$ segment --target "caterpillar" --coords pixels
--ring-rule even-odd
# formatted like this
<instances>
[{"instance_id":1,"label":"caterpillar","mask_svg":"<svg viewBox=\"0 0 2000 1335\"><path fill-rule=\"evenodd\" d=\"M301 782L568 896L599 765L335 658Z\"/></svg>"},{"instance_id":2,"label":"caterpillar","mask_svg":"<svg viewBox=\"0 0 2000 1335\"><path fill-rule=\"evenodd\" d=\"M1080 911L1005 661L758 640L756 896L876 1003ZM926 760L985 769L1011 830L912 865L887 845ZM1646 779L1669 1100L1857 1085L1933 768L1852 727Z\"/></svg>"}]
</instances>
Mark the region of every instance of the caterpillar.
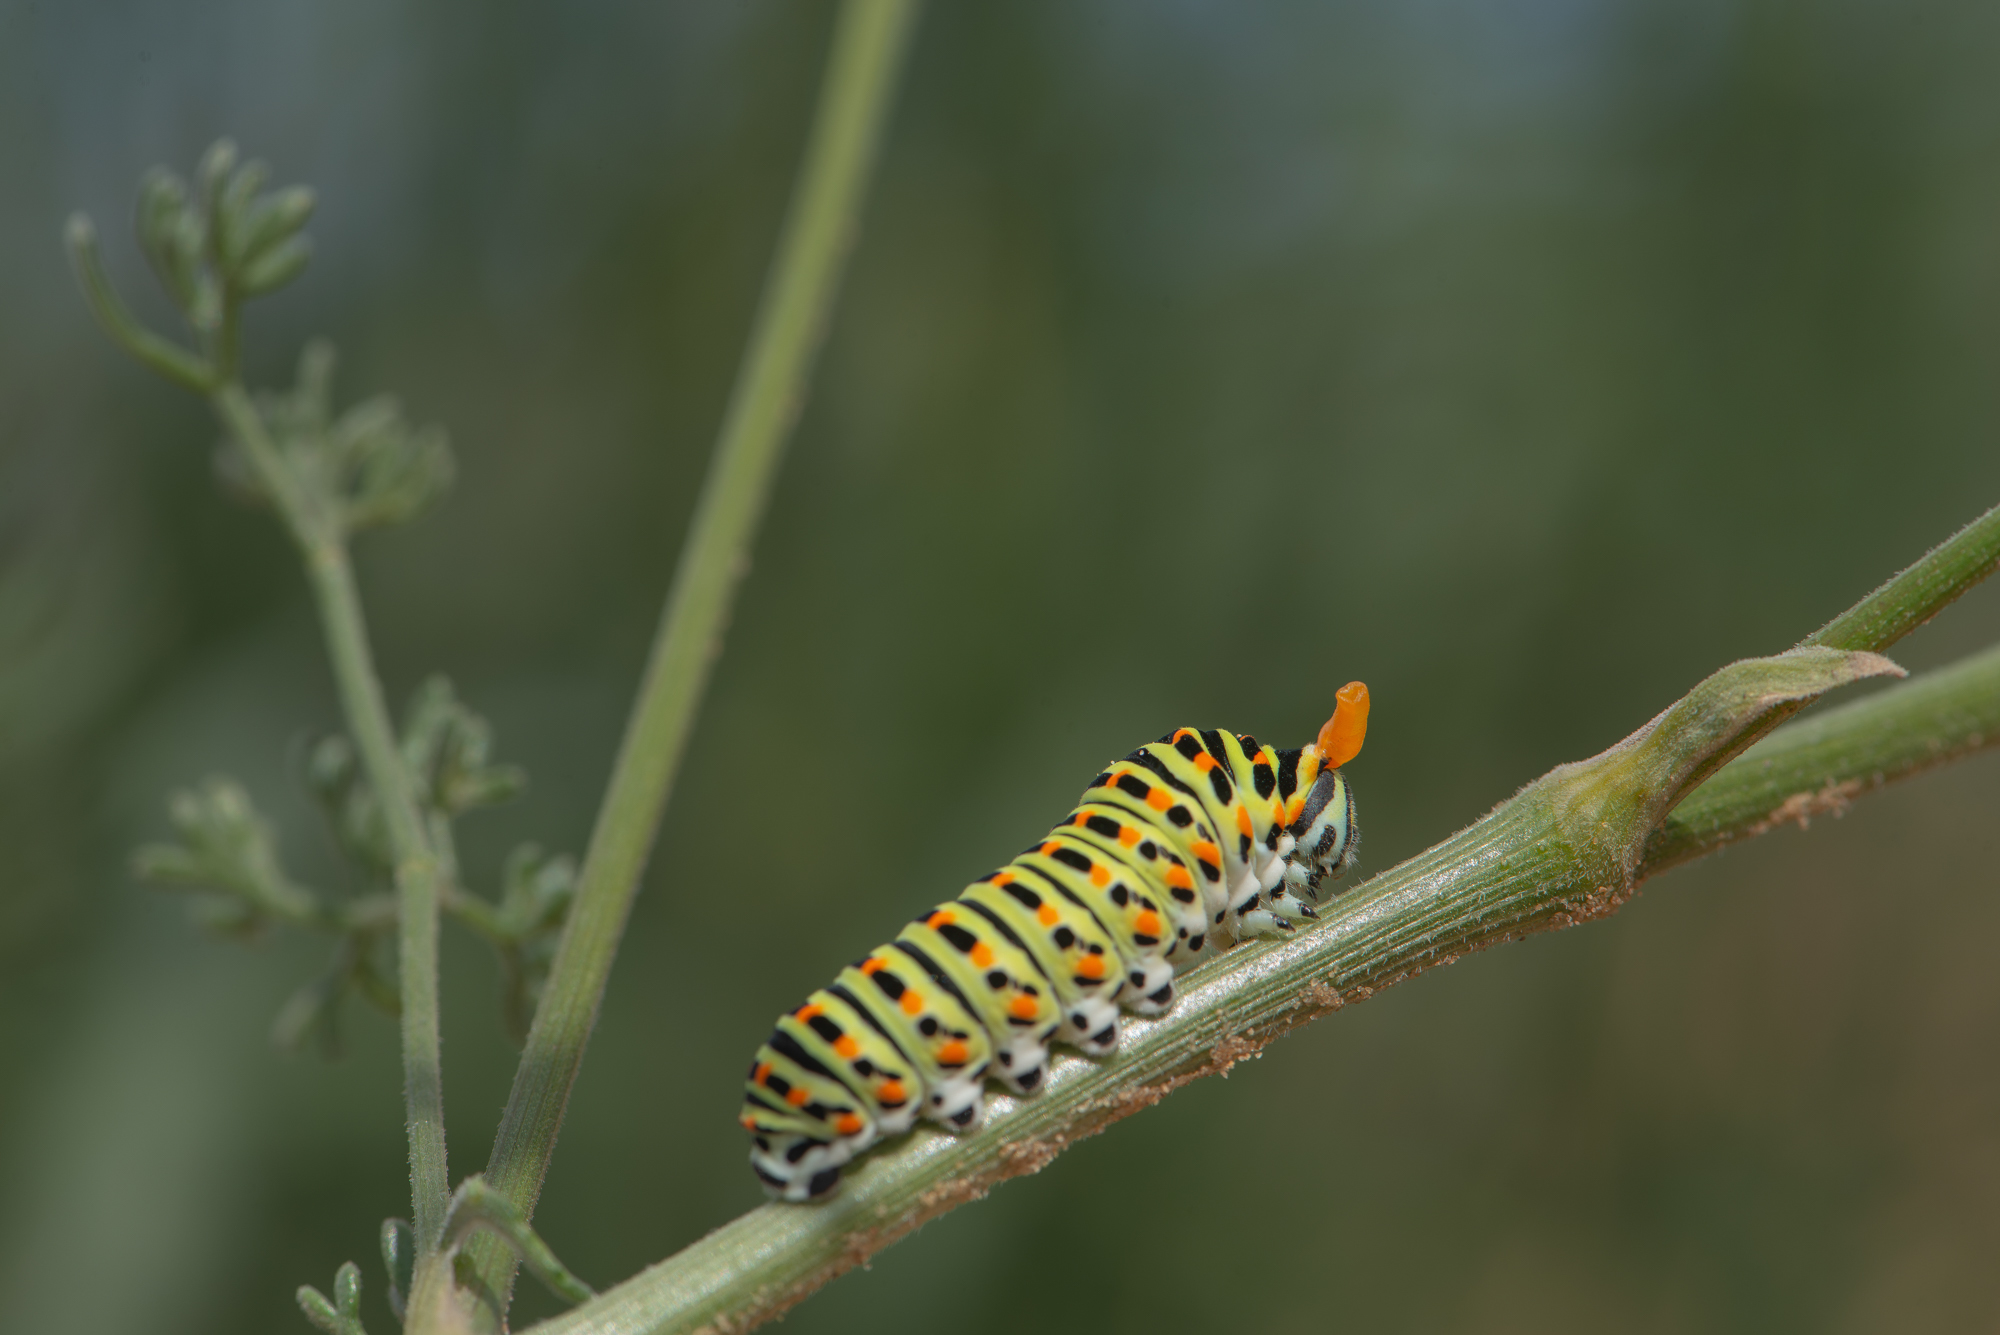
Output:
<instances>
[{"instance_id":1,"label":"caterpillar","mask_svg":"<svg viewBox=\"0 0 2000 1335\"><path fill-rule=\"evenodd\" d=\"M878 1141L910 1130L920 1115L960 1134L980 1126L987 1079L1018 1095L1031 1095L1044 1083L1052 1041L1100 1058L1118 1047L1120 1007L1150 1017L1171 1009L1175 974L1244 939L1284 937L1315 915L1321 885L1353 863L1358 841L1353 796L1339 768L1363 748L1369 704L1366 685L1353 681L1336 693L1336 710L1310 745L1281 751L1227 731L1181 728L1099 772L1070 814L1036 845L918 918L780 1019L750 1065L740 1123L752 1135L751 1167L769 1194L788 1202L821 1199L836 1189L843 1165Z\"/></svg>"}]
</instances>

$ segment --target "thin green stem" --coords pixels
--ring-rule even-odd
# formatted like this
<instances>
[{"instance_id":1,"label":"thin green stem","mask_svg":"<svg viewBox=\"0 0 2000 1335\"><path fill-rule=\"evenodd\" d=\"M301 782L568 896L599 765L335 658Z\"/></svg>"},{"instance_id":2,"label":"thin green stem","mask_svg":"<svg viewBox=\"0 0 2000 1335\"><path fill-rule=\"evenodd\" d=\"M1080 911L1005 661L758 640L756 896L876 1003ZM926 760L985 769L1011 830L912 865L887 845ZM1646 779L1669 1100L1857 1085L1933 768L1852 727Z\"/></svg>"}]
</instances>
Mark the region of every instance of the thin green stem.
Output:
<instances>
[{"instance_id":1,"label":"thin green stem","mask_svg":"<svg viewBox=\"0 0 2000 1335\"><path fill-rule=\"evenodd\" d=\"M365 768L381 802L396 863L394 877L399 901L398 934L402 1045L413 1211L420 1266L439 1243L449 1188L443 1115L438 947L441 871L426 839L423 819L396 741L387 705L373 666L357 589L344 544L325 544L307 561L344 710Z\"/></svg>"},{"instance_id":2,"label":"thin green stem","mask_svg":"<svg viewBox=\"0 0 2000 1335\"><path fill-rule=\"evenodd\" d=\"M914 0L848 0L841 11L803 168L738 378L580 877L576 900L559 943L485 1174L525 1218L532 1215L617 947L668 797L786 437L802 405L855 228L915 7ZM510 1253L482 1237L470 1249L504 1313L515 1265Z\"/></svg>"},{"instance_id":3,"label":"thin green stem","mask_svg":"<svg viewBox=\"0 0 2000 1335\"><path fill-rule=\"evenodd\" d=\"M374 665L359 595L344 536L335 520L317 509L270 437L260 414L239 382L222 383L212 395L216 409L272 496L303 557L320 614L338 693L364 767L382 805L395 864L398 911L401 1023L413 1206L420 1272L438 1247L449 1196L442 1102L437 941L442 877Z\"/></svg>"},{"instance_id":4,"label":"thin green stem","mask_svg":"<svg viewBox=\"0 0 2000 1335\"><path fill-rule=\"evenodd\" d=\"M1882 650L1924 624L1961 595L2000 567L2000 506L1993 507L1808 638L1803 643L1845 650Z\"/></svg>"},{"instance_id":5,"label":"thin green stem","mask_svg":"<svg viewBox=\"0 0 2000 1335\"><path fill-rule=\"evenodd\" d=\"M1725 766L1675 818L1662 808L1691 772L1744 749L1744 737L1768 726L1773 701L1807 700L1841 680L1899 670L1868 652L1840 655L1818 645L1726 667L1630 738L1591 760L1559 767L1468 829L1349 892L1319 924L1280 945L1244 945L1186 976L1171 1015L1128 1021L1116 1056L1100 1063L1064 1056L1033 1099L994 1098L981 1131L959 1139L921 1128L902 1146L867 1156L827 1204L758 1208L568 1314L532 1328L532 1335L663 1335L705 1328L742 1332L772 1317L909 1232L1011 1177L1038 1171L1065 1148L1204 1075L1222 1073L1290 1029L1474 950L1614 913L1647 877L1736 839L1751 837L1938 764L2000 745L2000 649L1788 729ZM2000 526L1989 513L1842 616L1844 650L1878 651L1946 606L2000 560Z\"/></svg>"}]
</instances>

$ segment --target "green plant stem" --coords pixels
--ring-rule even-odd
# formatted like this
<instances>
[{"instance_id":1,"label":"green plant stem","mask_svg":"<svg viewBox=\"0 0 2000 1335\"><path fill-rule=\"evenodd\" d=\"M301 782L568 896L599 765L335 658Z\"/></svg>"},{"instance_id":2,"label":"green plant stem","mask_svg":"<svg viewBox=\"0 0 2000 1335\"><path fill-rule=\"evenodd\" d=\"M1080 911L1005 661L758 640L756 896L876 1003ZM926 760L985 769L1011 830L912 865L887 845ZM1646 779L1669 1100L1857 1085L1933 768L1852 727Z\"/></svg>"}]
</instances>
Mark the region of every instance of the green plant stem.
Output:
<instances>
[{"instance_id":1,"label":"green plant stem","mask_svg":"<svg viewBox=\"0 0 2000 1335\"><path fill-rule=\"evenodd\" d=\"M825 331L915 10L914 0L847 0L841 11L800 180L637 698L580 875L576 900L558 946L487 1168L488 1181L527 1218L532 1214L618 944L708 677L784 441L802 406L814 357ZM515 1264L508 1250L482 1237L470 1249L504 1313Z\"/></svg>"},{"instance_id":2,"label":"green plant stem","mask_svg":"<svg viewBox=\"0 0 2000 1335\"><path fill-rule=\"evenodd\" d=\"M217 411L269 491L303 557L319 611L338 693L366 773L381 801L394 858L398 908L401 1024L413 1207L420 1274L438 1247L449 1196L442 1099L437 950L441 868L431 846L374 665L359 595L344 536L334 519L317 511L268 434L260 415L239 381L222 383L211 396Z\"/></svg>"},{"instance_id":3,"label":"green plant stem","mask_svg":"<svg viewBox=\"0 0 2000 1335\"><path fill-rule=\"evenodd\" d=\"M2000 506L1993 507L1805 640L1804 644L1847 650L1883 650L1924 624L1961 595L2000 568Z\"/></svg>"},{"instance_id":4,"label":"green plant stem","mask_svg":"<svg viewBox=\"0 0 2000 1335\"><path fill-rule=\"evenodd\" d=\"M1641 730L1594 760L1559 767L1468 829L1351 891L1320 923L1285 943L1239 947L1185 977L1173 1013L1156 1020L1128 1020L1117 1055L1097 1064L1070 1055L1054 1063L1045 1089L1032 1099L994 1098L981 1131L959 1140L927 1128L851 1167L840 1194L825 1205L760 1207L564 1316L531 1328L531 1335L665 1335L707 1327L741 1334L922 1225L1011 1177L1038 1171L1066 1147L1202 1076L1223 1073L1290 1029L1476 949L1609 915L1651 874L1804 815L1831 790L1846 798L2000 742L2000 649L1788 729L1725 766L1676 824L1661 807L1709 757L1742 751L1742 735L1764 727L1776 703L1815 695L1839 678L1825 645L1725 668ZM2000 562L2000 527L1990 512L1835 621L1852 651L1879 651L1940 610ZM1663 766L1651 754L1683 742L1691 747ZM1758 683L1787 677L1793 686L1766 694ZM1885 666L1856 659L1849 679Z\"/></svg>"},{"instance_id":5,"label":"green plant stem","mask_svg":"<svg viewBox=\"0 0 2000 1335\"><path fill-rule=\"evenodd\" d=\"M1477 949L1606 914L1619 902L1577 866L1534 803L1511 802L1471 828L1351 892L1331 921L1277 947L1241 947L1188 978L1172 1015L1157 1021L1129 1020L1117 1056L1099 1065L1068 1057L1056 1064L1047 1089L1031 1101L995 1098L983 1131L962 1140L922 1129L902 1148L868 1157L827 1205L760 1207L564 1316L533 1327L525 1335L666 1335L707 1326L739 1332L778 1314L818 1286L932 1219L1013 1176L1038 1171L1061 1150L1201 1076L1222 1073L1289 1029ZM1701 843L1672 836L1637 867L1634 882L1733 841L1767 832L1799 813L1794 793L1810 800L1855 776L1868 776L1863 792L2000 743L2000 648L1956 666L1788 728L1725 768L1700 794Z\"/></svg>"},{"instance_id":6,"label":"green plant stem","mask_svg":"<svg viewBox=\"0 0 2000 1335\"><path fill-rule=\"evenodd\" d=\"M402 1042L413 1212L420 1272L438 1245L449 1191L443 1110L438 948L441 876L394 733L380 683L374 671L356 585L344 542L322 545L307 561L344 709L367 773L381 801L395 860L394 880L399 901L398 944Z\"/></svg>"}]
</instances>

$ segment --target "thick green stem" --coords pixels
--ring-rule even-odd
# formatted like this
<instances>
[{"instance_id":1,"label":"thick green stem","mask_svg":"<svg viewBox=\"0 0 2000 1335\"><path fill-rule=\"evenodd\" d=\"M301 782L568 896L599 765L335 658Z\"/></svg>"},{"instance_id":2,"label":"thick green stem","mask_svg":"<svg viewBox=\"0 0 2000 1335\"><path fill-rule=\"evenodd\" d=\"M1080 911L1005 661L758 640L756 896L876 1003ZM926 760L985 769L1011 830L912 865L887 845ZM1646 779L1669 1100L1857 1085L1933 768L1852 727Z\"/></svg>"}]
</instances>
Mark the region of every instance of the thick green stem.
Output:
<instances>
[{"instance_id":1,"label":"thick green stem","mask_svg":"<svg viewBox=\"0 0 2000 1335\"><path fill-rule=\"evenodd\" d=\"M344 537L336 522L316 508L272 440L257 410L239 382L228 381L212 395L216 409L269 490L304 559L319 610L338 693L365 770L381 801L395 863L398 910L401 1022L413 1206L420 1273L438 1246L449 1197L442 1103L437 944L441 874L373 662L365 620Z\"/></svg>"},{"instance_id":2,"label":"thick green stem","mask_svg":"<svg viewBox=\"0 0 2000 1335\"><path fill-rule=\"evenodd\" d=\"M1610 913L1630 890L1605 886L1560 836L1544 803L1516 800L1446 842L1359 887L1343 899L1336 918L1278 947L1242 947L1189 977L1170 1017L1129 1021L1117 1056L1100 1064L1067 1057L1056 1064L1046 1091L1031 1100L993 1099L985 1128L961 1140L922 1129L903 1147L869 1156L828 1204L758 1208L572 1312L531 1328L527 1335L667 1335L707 1326L739 1332L778 1314L822 1284L918 1227L1013 1176L1037 1171L1063 1149L1201 1076L1221 1073L1288 1030L1471 951ZM1697 800L1704 845L1672 835L1635 868L1633 883L1728 841L1758 835L1805 813L1801 805L1856 775L1869 776L1853 796L1971 752L2000 746L2000 648L1781 732L1725 768Z\"/></svg>"},{"instance_id":3,"label":"thick green stem","mask_svg":"<svg viewBox=\"0 0 2000 1335\"><path fill-rule=\"evenodd\" d=\"M915 8L913 0L848 0L841 12L801 177L636 702L581 872L577 897L557 950L486 1172L491 1185L527 1217L532 1214L619 941L713 662L781 450L803 402L813 359L825 331ZM504 1312L515 1263L507 1250L482 1237L470 1249Z\"/></svg>"},{"instance_id":4,"label":"thick green stem","mask_svg":"<svg viewBox=\"0 0 2000 1335\"><path fill-rule=\"evenodd\" d=\"M1011 1177L1038 1171L1066 1147L1204 1075L1222 1073L1291 1028L1477 949L1614 913L1646 877L1733 840L1753 836L1934 765L2000 744L2000 649L1786 730L1730 763L1673 817L1664 810L1692 773L1740 752L1777 712L1838 682L1895 668L1874 655L1956 598L2000 561L2000 519L1990 512L1834 622L1846 657L1821 644L1724 668L1631 737L1594 759L1560 767L1463 832L1353 890L1316 926L1281 944L1241 946L1186 977L1171 1015L1128 1021L1117 1055L1100 1063L1064 1056L1034 1099L993 1098L982 1130L960 1139L922 1128L901 1146L866 1156L830 1203L758 1208L568 1314L532 1328L532 1335L666 1335L705 1327L741 1332L773 1316L906 1234Z\"/></svg>"}]
</instances>

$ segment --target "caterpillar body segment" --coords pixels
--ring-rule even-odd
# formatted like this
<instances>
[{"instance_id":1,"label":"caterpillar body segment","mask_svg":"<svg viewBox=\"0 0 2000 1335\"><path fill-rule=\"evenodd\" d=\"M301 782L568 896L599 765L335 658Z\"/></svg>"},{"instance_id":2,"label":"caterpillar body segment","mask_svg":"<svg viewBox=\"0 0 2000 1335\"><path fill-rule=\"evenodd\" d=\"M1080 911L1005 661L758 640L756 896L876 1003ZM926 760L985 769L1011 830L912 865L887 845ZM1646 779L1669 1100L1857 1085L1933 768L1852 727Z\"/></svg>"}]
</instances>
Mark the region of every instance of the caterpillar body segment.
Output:
<instances>
[{"instance_id":1,"label":"caterpillar body segment","mask_svg":"<svg viewBox=\"0 0 2000 1335\"><path fill-rule=\"evenodd\" d=\"M1037 1088L1048 1064L1047 1043L1062 1027L1063 1015L1052 985L1019 937L1007 932L969 903L955 901L939 906L904 929L897 941L919 954L935 968L934 980L953 991L990 1035L994 1056L989 1072L1014 1093L1028 1093Z\"/></svg>"},{"instance_id":2,"label":"caterpillar body segment","mask_svg":"<svg viewBox=\"0 0 2000 1335\"><path fill-rule=\"evenodd\" d=\"M1178 968L1206 935L1207 923L1192 872L1185 861L1150 828L1119 808L1086 802L1052 833L1051 838L1066 836L1091 849L1114 870L1131 896L1126 899L1117 883L1108 887L1105 896L1125 923L1136 947L1147 950L1163 944L1162 956Z\"/></svg>"},{"instance_id":3,"label":"caterpillar body segment","mask_svg":"<svg viewBox=\"0 0 2000 1335\"><path fill-rule=\"evenodd\" d=\"M1176 973L1243 939L1287 936L1313 917L1324 887L1354 861L1358 839L1353 796L1339 767L1361 750L1368 712L1367 688L1357 681L1340 690L1335 714L1308 746L1280 751L1228 731L1183 728L1140 748L1096 776L1077 807L1042 840L950 901L929 910L780 1020L752 1062L740 1121L753 1138L752 1167L770 1195L803 1202L834 1191L843 1165L880 1139L902 1134L921 1116L959 1134L979 1126L989 1077L1017 1095L1033 1095L1047 1078L1051 1042L1103 1057L1118 1046L1120 1007L1151 1016L1172 1008Z\"/></svg>"},{"instance_id":4,"label":"caterpillar body segment","mask_svg":"<svg viewBox=\"0 0 2000 1335\"><path fill-rule=\"evenodd\" d=\"M935 984L921 964L901 941L880 947L839 975L835 983L901 1052L907 1053L919 1086L918 1115L960 1132L977 1128L983 1110L982 1085L993 1056L989 1033L954 993Z\"/></svg>"},{"instance_id":5,"label":"caterpillar body segment","mask_svg":"<svg viewBox=\"0 0 2000 1335\"><path fill-rule=\"evenodd\" d=\"M1116 1047L1119 996L1123 988L1121 964L1115 945L1086 905L1036 869L1016 862L969 886L960 901L1015 934L1052 990L1063 1020L1055 1038L1092 1054L1108 1053Z\"/></svg>"},{"instance_id":6,"label":"caterpillar body segment","mask_svg":"<svg viewBox=\"0 0 2000 1335\"><path fill-rule=\"evenodd\" d=\"M1086 955L1079 958L1071 982L1080 988L1096 987L1114 978L1120 986L1115 993L1123 1004L1143 1013L1157 1013L1170 1004L1173 969L1160 947L1165 927L1155 908L1142 890L1135 890L1110 859L1088 844L1064 834L1059 826L1042 844L1016 858L1015 868L1037 873L1086 918L1097 934Z\"/></svg>"}]
</instances>

